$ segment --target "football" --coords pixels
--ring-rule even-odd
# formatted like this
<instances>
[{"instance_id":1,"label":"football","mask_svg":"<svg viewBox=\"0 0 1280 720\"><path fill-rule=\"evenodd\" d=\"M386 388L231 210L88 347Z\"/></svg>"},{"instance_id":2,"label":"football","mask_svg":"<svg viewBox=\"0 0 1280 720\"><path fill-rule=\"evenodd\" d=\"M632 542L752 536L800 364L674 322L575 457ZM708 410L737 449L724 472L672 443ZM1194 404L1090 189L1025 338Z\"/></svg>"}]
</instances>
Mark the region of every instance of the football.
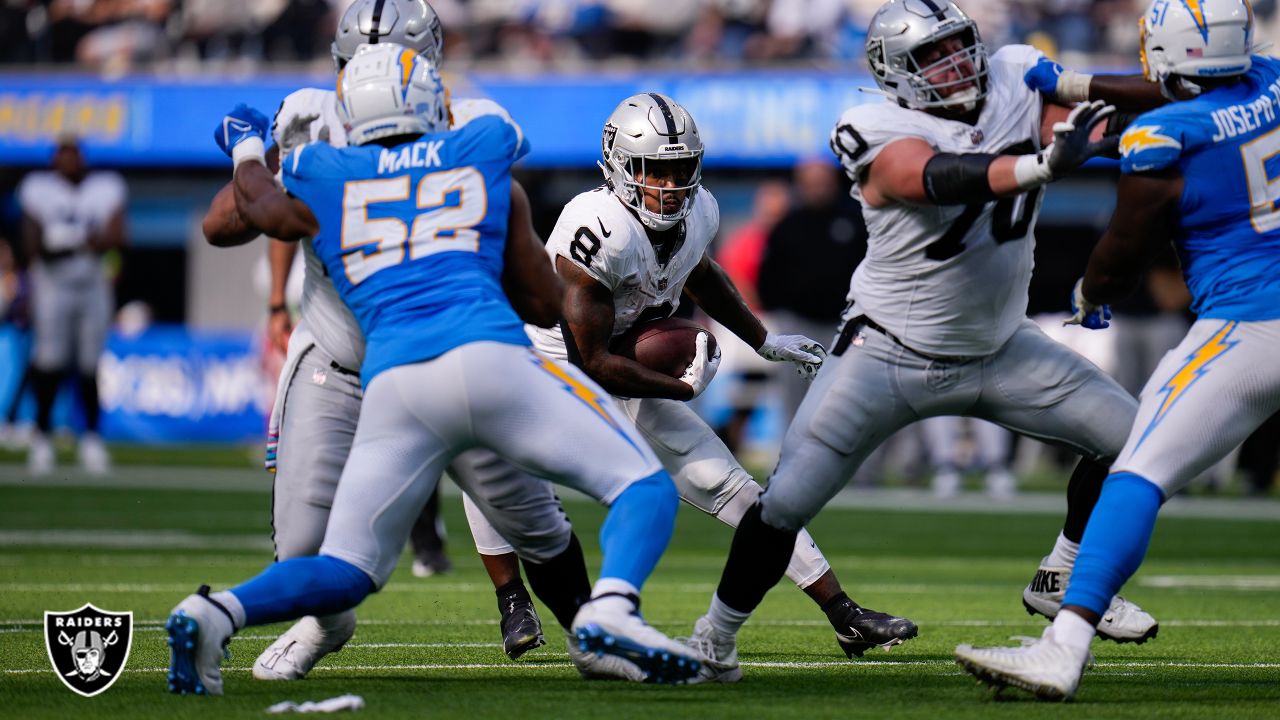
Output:
<instances>
[{"instance_id":1,"label":"football","mask_svg":"<svg viewBox=\"0 0 1280 720\"><path fill-rule=\"evenodd\" d=\"M696 353L696 337L699 332L706 332L709 336L708 353L713 354L717 345L714 335L693 321L679 318L664 318L634 326L613 340L611 348L615 354L631 359L652 370L677 378L681 377Z\"/></svg>"}]
</instances>

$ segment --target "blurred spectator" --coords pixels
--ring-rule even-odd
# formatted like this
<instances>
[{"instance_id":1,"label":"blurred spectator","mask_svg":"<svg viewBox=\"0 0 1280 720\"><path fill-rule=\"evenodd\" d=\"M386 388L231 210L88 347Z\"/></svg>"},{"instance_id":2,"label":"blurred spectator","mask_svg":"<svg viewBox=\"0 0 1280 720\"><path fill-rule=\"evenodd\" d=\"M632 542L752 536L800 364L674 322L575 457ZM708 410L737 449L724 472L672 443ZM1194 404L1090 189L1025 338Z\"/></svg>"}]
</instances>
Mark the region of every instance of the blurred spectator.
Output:
<instances>
[{"instance_id":1,"label":"blurred spectator","mask_svg":"<svg viewBox=\"0 0 1280 720\"><path fill-rule=\"evenodd\" d=\"M1003 427L980 419L940 416L921 421L930 461L934 469L932 487L934 495L941 498L954 497L961 489L961 473L971 468L985 473L986 494L994 500L1010 499L1016 493L1017 482L1008 465L1012 433Z\"/></svg>"},{"instance_id":2,"label":"blurred spectator","mask_svg":"<svg viewBox=\"0 0 1280 720\"><path fill-rule=\"evenodd\" d=\"M1144 286L1128 298L1112 307L1115 318L1115 352L1118 359L1112 375L1129 393L1137 397L1165 354L1178 345L1186 334L1190 324L1186 313L1191 300L1171 245L1164 252L1149 271Z\"/></svg>"},{"instance_id":3,"label":"blurred spectator","mask_svg":"<svg viewBox=\"0 0 1280 720\"><path fill-rule=\"evenodd\" d=\"M735 231L717 252L716 259L735 285L752 311L759 315L760 307L757 287L761 265L769 234L787 212L791 202L789 189L785 181L769 180L759 184L754 197L751 216L745 224ZM760 404L762 392L773 374L773 363L763 359L744 343L735 340L730 332L713 328L715 335L726 340L721 345L724 357L718 377L731 386L727 391L731 414L716 432L735 454L741 445L747 422Z\"/></svg>"},{"instance_id":4,"label":"blurred spectator","mask_svg":"<svg viewBox=\"0 0 1280 720\"><path fill-rule=\"evenodd\" d=\"M767 323L773 331L804 334L828 345L846 301L851 275L866 253L867 232L858 205L843 192L841 175L831 162L824 158L803 161L796 166L794 176L797 205L783 218L769 235L760 269L758 285L760 303L767 316ZM792 373L783 373L784 422L789 424L807 389L809 383Z\"/></svg>"},{"instance_id":5,"label":"blurred spectator","mask_svg":"<svg viewBox=\"0 0 1280 720\"><path fill-rule=\"evenodd\" d=\"M87 428L79 443L79 460L87 472L106 473L110 458L98 432L100 411L97 380L97 368L114 308L113 291L103 269L103 254L122 247L125 240L124 212L127 193L123 178L115 172L88 170L76 139L64 138L59 141L50 171L31 172L17 190L23 217L23 234L31 264L33 338L31 381L37 400L36 432L31 440L27 466L35 474L47 474L54 469L54 452L50 435L52 409L62 377L74 359Z\"/></svg>"}]
</instances>

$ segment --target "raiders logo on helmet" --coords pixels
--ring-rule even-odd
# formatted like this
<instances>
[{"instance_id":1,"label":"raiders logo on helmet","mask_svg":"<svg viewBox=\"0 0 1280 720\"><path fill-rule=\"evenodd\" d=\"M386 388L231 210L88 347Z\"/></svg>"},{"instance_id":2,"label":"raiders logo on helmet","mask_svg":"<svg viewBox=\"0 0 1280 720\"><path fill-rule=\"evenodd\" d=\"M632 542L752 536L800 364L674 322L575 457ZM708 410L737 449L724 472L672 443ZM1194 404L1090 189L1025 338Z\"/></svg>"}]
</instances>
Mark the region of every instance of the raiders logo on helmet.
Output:
<instances>
[{"instance_id":1,"label":"raiders logo on helmet","mask_svg":"<svg viewBox=\"0 0 1280 720\"><path fill-rule=\"evenodd\" d=\"M117 680L127 661L131 648L133 612L107 612L87 603L79 609L68 612L45 612L45 639L47 652L55 673L69 689L86 697L92 697L105 691Z\"/></svg>"}]
</instances>

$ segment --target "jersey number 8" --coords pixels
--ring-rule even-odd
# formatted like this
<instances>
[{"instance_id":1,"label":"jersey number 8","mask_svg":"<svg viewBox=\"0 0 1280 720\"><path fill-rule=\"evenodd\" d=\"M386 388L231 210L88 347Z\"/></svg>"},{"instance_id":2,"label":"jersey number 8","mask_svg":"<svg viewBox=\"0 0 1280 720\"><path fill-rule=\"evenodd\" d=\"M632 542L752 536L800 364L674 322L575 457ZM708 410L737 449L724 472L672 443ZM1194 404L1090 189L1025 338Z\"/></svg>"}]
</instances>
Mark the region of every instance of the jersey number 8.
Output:
<instances>
[{"instance_id":1,"label":"jersey number 8","mask_svg":"<svg viewBox=\"0 0 1280 720\"><path fill-rule=\"evenodd\" d=\"M377 272L405 261L407 243L409 260L416 260L438 252L453 251L478 252L480 233L472 228L483 220L487 212L487 191L483 175L472 166L423 175L417 186L416 206L421 212L414 217L411 228L401 217L369 218L369 208L374 205L409 200L410 176L346 182L344 189L341 246L346 274L352 284L358 284ZM456 199L449 197L456 192Z\"/></svg>"}]
</instances>

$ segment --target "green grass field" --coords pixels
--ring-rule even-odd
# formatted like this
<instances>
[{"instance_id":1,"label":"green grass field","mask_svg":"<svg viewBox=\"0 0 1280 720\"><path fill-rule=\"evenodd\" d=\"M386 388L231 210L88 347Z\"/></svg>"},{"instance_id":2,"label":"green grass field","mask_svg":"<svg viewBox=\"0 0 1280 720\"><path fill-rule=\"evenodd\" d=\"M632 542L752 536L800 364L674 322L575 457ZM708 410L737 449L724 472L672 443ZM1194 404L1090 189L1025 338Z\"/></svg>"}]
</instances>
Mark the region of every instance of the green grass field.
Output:
<instances>
[{"instance_id":1,"label":"green grass field","mask_svg":"<svg viewBox=\"0 0 1280 720\"><path fill-rule=\"evenodd\" d=\"M811 528L853 597L866 605L911 617L921 626L918 640L852 663L841 655L823 615L795 588L777 587L740 637L745 680L733 686L659 687L583 682L569 664L551 615L543 611L550 643L513 664L500 651L493 591L470 547L458 499L446 501L455 571L447 576L415 580L404 562L387 588L363 604L356 639L297 684L255 682L247 671L254 658L284 626L250 628L232 643L224 698L175 697L163 691L167 653L161 624L172 606L203 581L220 588L247 578L269 561L269 494L249 479L216 491L196 490L223 477L192 468L165 473L173 489L78 483L33 485L11 464L0 469L0 717L65 717L78 713L120 718L257 717L279 700L318 700L351 692L365 697L365 717L481 718L778 717L1242 718L1280 716L1280 523L1273 520L1206 519L1175 516L1162 519L1146 565L1125 593L1162 619L1159 639L1140 647L1095 643L1096 664L1074 704L1046 705L1010 689L1000 701L953 665L951 651L957 643L1006 644L1013 635L1038 635L1045 623L1024 613L1018 595L1057 532L1060 519L1053 514L827 509ZM73 610L88 601L107 610L135 612L135 637L127 669L111 690L86 700L64 688L49 666L42 634L42 612ZM669 634L686 634L711 597L731 538L728 529L684 507L672 547L645 590L645 615ZM603 513L588 503L566 504L586 547L590 565L599 567L596 534ZM116 475L126 480L143 471L123 467Z\"/></svg>"}]
</instances>

